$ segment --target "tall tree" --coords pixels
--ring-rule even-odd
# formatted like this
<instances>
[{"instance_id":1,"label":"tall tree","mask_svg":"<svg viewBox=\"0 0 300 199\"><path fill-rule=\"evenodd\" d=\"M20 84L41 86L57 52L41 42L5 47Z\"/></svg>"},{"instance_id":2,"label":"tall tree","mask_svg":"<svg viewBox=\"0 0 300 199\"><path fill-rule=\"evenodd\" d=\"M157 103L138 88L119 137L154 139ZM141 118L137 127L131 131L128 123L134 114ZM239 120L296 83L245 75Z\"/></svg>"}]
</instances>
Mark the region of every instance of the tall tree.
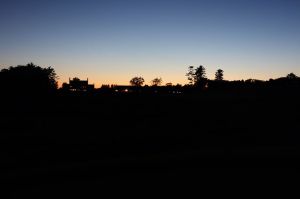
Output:
<instances>
[{"instance_id":1,"label":"tall tree","mask_svg":"<svg viewBox=\"0 0 300 199\"><path fill-rule=\"evenodd\" d=\"M222 81L224 77L224 71L222 69L218 69L215 74L215 80L218 81Z\"/></svg>"},{"instance_id":2,"label":"tall tree","mask_svg":"<svg viewBox=\"0 0 300 199\"><path fill-rule=\"evenodd\" d=\"M204 66L201 65L195 69L194 78L194 84L199 86L201 85L203 86L206 82L207 78L206 77L206 70Z\"/></svg>"},{"instance_id":3,"label":"tall tree","mask_svg":"<svg viewBox=\"0 0 300 199\"><path fill-rule=\"evenodd\" d=\"M190 85L192 85L196 82L194 81L195 79L195 71L194 66L189 66L188 68L188 72L186 74L188 80Z\"/></svg>"}]
</instances>

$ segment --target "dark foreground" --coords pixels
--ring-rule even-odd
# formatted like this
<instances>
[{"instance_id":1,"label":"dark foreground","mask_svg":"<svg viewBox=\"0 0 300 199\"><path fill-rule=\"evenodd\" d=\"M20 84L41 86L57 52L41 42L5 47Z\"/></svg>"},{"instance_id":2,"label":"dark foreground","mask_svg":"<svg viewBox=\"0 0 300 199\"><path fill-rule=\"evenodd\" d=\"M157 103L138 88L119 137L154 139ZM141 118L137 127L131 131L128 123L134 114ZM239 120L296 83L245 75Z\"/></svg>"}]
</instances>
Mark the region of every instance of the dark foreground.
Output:
<instances>
[{"instance_id":1,"label":"dark foreground","mask_svg":"<svg viewBox=\"0 0 300 199\"><path fill-rule=\"evenodd\" d=\"M112 189L111 195L123 188L130 192L145 188L151 190L181 187L194 187L202 188L228 184L233 178L235 185L256 179L255 184L276 180L281 176L297 177L300 140L300 95L286 93L274 94L256 93L205 93L200 95L137 95L61 96L40 99L18 98L3 101L1 111L1 177L5 184L3 188L14 198L28 198L90 198L95 195L99 196L105 191Z\"/></svg>"}]
</instances>

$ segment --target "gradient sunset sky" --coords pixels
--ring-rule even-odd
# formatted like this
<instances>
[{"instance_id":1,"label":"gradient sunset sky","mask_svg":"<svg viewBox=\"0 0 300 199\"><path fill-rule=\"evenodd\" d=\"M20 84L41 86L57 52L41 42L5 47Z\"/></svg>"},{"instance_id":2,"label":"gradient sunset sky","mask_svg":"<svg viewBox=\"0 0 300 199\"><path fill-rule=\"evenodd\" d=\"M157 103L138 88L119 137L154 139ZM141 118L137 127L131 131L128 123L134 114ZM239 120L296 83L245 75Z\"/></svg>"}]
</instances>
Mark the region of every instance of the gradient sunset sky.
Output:
<instances>
[{"instance_id":1,"label":"gradient sunset sky","mask_svg":"<svg viewBox=\"0 0 300 199\"><path fill-rule=\"evenodd\" d=\"M0 0L0 68L33 62L38 65L54 67L62 82L67 81L69 77L89 78L90 83L95 83L97 87L103 84L129 84L129 80L134 76L143 76L148 84L154 77L161 77L165 83L169 82L187 84L185 74L189 65L197 66L202 65L206 67L208 77L213 79L215 71L219 68L224 69L226 80L255 78L264 80L284 76L291 72L300 75L300 0L129 0Z\"/></svg>"}]
</instances>

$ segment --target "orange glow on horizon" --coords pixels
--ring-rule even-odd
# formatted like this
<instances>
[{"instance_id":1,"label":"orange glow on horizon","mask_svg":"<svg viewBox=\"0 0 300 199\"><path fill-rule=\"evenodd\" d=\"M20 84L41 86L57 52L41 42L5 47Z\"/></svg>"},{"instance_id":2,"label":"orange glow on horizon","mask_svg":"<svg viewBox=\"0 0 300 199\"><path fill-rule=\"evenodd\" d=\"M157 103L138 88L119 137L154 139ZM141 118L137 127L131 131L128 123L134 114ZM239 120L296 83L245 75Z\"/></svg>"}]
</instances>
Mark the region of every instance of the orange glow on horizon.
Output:
<instances>
[{"instance_id":1,"label":"orange glow on horizon","mask_svg":"<svg viewBox=\"0 0 300 199\"><path fill-rule=\"evenodd\" d=\"M87 77L81 78L81 76L75 76L79 77L79 79L84 80L88 79L89 83L90 84L94 84L96 89L97 88L101 88L102 85L130 85L129 81L133 76L131 78L123 76L122 78L122 76L118 78L115 77L110 80L106 79L98 78L92 77L94 78ZM173 80L170 78L166 79L162 76L163 81L162 85L164 85L168 83L172 83L174 85L179 84L183 85L188 84L188 79L187 81L186 77L182 78L174 78ZM271 78L277 78L281 76L275 77L266 77L262 76L262 78L255 78L251 77L247 78L237 78L238 76L237 74L230 77L225 75L224 81L225 80L231 81L238 80L256 79L263 80L268 80ZM63 83L69 83L69 77L65 78L64 76L64 78L60 78L58 81L58 87L61 88ZM151 80L155 78L145 78L147 77L140 75L144 77L145 81L144 85L151 85ZM207 77L212 80L215 78L213 77ZM71 77L70 77L71 79L75 77Z\"/></svg>"}]
</instances>

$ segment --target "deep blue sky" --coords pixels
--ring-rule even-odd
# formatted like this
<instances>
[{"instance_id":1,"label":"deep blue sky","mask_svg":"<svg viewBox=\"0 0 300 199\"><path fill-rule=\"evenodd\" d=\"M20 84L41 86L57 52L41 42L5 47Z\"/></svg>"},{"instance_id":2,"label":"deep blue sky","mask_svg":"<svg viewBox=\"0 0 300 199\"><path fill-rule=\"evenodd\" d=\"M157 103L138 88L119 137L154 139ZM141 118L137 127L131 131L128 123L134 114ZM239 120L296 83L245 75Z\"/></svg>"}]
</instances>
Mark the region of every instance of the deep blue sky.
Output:
<instances>
[{"instance_id":1,"label":"deep blue sky","mask_svg":"<svg viewBox=\"0 0 300 199\"><path fill-rule=\"evenodd\" d=\"M265 79L283 76L292 71L300 76L300 0L172 0L28 0L0 0L0 68L32 62L42 66L53 66L60 77L60 81L65 81L70 77L78 76L83 79L89 77L92 82L98 84L107 83L128 84L130 78L136 75L141 75L146 79L146 83L156 77L162 77L165 82L186 83L185 74L189 65L204 65L207 69L208 77L212 78L216 69L221 68L225 71L225 79L245 79L250 78Z\"/></svg>"}]
</instances>

